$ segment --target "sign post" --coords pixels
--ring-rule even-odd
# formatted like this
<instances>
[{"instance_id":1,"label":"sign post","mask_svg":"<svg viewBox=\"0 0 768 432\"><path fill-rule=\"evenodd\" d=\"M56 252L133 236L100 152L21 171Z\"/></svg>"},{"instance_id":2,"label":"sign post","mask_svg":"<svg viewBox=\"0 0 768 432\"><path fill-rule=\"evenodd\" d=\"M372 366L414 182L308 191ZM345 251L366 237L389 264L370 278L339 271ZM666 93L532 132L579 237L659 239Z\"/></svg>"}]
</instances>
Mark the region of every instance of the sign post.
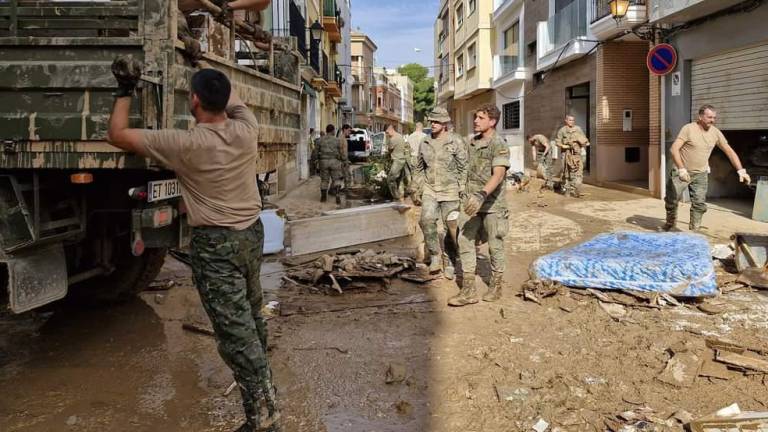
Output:
<instances>
[{"instance_id":1,"label":"sign post","mask_svg":"<svg viewBox=\"0 0 768 432\"><path fill-rule=\"evenodd\" d=\"M647 56L646 64L649 70L652 74L659 76L663 76L668 74L674 70L676 66L678 57L677 53L674 47L666 43L662 43L651 48Z\"/></svg>"}]
</instances>

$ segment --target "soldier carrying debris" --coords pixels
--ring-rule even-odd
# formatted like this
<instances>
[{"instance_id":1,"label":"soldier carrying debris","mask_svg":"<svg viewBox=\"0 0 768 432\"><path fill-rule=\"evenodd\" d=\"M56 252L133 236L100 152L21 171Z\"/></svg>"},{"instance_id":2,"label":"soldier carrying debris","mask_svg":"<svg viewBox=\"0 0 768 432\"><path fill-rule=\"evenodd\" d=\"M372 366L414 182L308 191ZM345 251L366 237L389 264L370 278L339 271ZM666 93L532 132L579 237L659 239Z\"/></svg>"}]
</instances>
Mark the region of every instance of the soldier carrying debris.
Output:
<instances>
[{"instance_id":1,"label":"soldier carrying debris","mask_svg":"<svg viewBox=\"0 0 768 432\"><path fill-rule=\"evenodd\" d=\"M262 292L259 278L264 238L264 229L260 217L262 206L256 180L258 160L257 142L258 124L252 112L232 90L230 82L222 72L207 68L197 72L191 77L190 109L198 124L192 130L149 130L129 128L129 116L132 97L142 72L142 64L130 57L120 57L113 62L112 69L119 86L109 125L108 140L114 146L155 160L176 173L182 186L182 194L192 232L190 257L194 279L203 305L213 326L220 354L232 371L241 391L247 421L236 431L249 432L265 429L278 430L279 413L267 355L267 327L261 314Z\"/></svg>"},{"instance_id":2,"label":"soldier carrying debris","mask_svg":"<svg viewBox=\"0 0 768 432\"><path fill-rule=\"evenodd\" d=\"M463 212L459 222L460 232L458 241L463 275L462 286L459 294L447 300L450 306L462 306L478 302L475 285L476 255L476 246L484 237L488 240L492 273L488 291L482 298L486 302L498 301L502 293L503 275L505 268L504 238L508 230L508 213L505 196L505 180L506 172L510 165L508 145L502 137L497 134L496 127L501 114L495 104L483 104L474 113L474 130L476 134L468 145L468 160L466 189L462 200Z\"/></svg>"},{"instance_id":3,"label":"soldier carrying debris","mask_svg":"<svg viewBox=\"0 0 768 432\"><path fill-rule=\"evenodd\" d=\"M701 228L702 218L707 209L706 202L706 195L708 187L709 165L709 158L715 146L719 147L726 155L737 172L739 181L748 185L751 181L750 177L742 166L741 161L720 130L714 126L718 114L712 105L704 105L699 109L697 121L687 124L680 131L670 150L675 164L667 181L665 198L666 222L663 229L668 231L674 228L676 224L678 203L685 189L689 190L691 202L689 230L698 232Z\"/></svg>"},{"instance_id":4,"label":"soldier carrying debris","mask_svg":"<svg viewBox=\"0 0 768 432\"><path fill-rule=\"evenodd\" d=\"M417 162L414 173L414 181L418 189L413 195L414 203L422 205L420 225L424 235L426 249L430 256L429 273L438 273L442 270L446 278L453 279L455 271L455 263L457 256L456 229L458 221L460 202L459 193L464 190L466 184L467 162L466 144L460 136L446 130L451 120L447 111L443 108L434 108L428 117L432 128L432 135L420 144ZM440 245L437 226L438 219L442 219L447 231L442 252Z\"/></svg>"},{"instance_id":5,"label":"soldier carrying debris","mask_svg":"<svg viewBox=\"0 0 768 432\"><path fill-rule=\"evenodd\" d=\"M528 135L527 139L531 147L531 154L536 168L541 167L545 182L541 189L548 189L552 190L554 186L552 177L553 155L552 147L548 138L541 134L536 134L534 135Z\"/></svg>"},{"instance_id":6,"label":"soldier carrying debris","mask_svg":"<svg viewBox=\"0 0 768 432\"><path fill-rule=\"evenodd\" d=\"M401 134L396 131L394 126L390 124L385 131L388 138L388 147L391 164L387 177L387 181L392 198L403 202L405 193L408 191L411 181L411 151L410 147L403 138Z\"/></svg>"},{"instance_id":7,"label":"soldier carrying debris","mask_svg":"<svg viewBox=\"0 0 768 432\"><path fill-rule=\"evenodd\" d=\"M590 145L589 140L579 126L575 125L575 116L568 114L565 118L565 125L558 131L556 139L556 144L562 151L564 155L563 178L563 190L566 195L571 195L575 197L581 197L581 193L580 188L583 181L583 177L584 163L582 159L582 150Z\"/></svg>"},{"instance_id":8,"label":"soldier carrying debris","mask_svg":"<svg viewBox=\"0 0 768 432\"><path fill-rule=\"evenodd\" d=\"M342 152L342 145L339 138L335 137L335 126L329 123L326 128L326 134L320 138L315 147L311 156L311 163L316 166L321 178L321 202L326 202L329 186L333 188L333 192L336 197L336 203L341 204L342 187L344 178L344 168L347 162L347 155Z\"/></svg>"}]
</instances>

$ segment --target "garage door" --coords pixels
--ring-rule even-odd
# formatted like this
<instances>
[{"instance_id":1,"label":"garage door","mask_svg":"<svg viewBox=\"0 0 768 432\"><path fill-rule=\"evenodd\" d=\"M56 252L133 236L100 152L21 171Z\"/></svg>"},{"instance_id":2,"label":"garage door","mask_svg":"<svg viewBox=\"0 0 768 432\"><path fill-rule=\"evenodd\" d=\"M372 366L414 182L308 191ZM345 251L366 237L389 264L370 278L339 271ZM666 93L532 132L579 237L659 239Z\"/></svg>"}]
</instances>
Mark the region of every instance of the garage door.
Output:
<instances>
[{"instance_id":1,"label":"garage door","mask_svg":"<svg viewBox=\"0 0 768 432\"><path fill-rule=\"evenodd\" d=\"M768 42L758 45L692 61L692 119L696 120L699 106L710 103L718 109L717 127L726 130L743 130L768 129Z\"/></svg>"}]
</instances>

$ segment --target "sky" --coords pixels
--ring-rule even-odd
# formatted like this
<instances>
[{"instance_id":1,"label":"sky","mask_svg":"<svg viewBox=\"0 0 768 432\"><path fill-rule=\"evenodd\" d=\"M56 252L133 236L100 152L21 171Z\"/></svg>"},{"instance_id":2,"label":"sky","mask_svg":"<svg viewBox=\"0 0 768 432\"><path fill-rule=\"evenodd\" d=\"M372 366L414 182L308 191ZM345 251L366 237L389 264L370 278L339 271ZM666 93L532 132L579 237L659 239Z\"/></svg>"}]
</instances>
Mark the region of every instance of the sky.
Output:
<instances>
[{"instance_id":1,"label":"sky","mask_svg":"<svg viewBox=\"0 0 768 432\"><path fill-rule=\"evenodd\" d=\"M359 29L373 40L378 47L376 54L376 65L394 69L404 64L414 62L429 67L433 66L434 60L434 32L433 27L439 8L440 0L351 0L352 27L353 31ZM416 49L422 50L417 53Z\"/></svg>"}]
</instances>

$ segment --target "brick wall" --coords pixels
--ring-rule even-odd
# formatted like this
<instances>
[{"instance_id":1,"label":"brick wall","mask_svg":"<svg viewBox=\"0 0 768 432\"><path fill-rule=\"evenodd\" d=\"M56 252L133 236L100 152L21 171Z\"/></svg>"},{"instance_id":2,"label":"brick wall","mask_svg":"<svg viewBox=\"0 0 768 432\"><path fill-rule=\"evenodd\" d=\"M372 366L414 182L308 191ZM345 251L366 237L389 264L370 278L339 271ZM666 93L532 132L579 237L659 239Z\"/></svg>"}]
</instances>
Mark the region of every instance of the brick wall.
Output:
<instances>
[{"instance_id":1,"label":"brick wall","mask_svg":"<svg viewBox=\"0 0 768 432\"><path fill-rule=\"evenodd\" d=\"M660 77L654 76L649 74L649 172L649 189L654 197L661 198L661 193L664 186L661 181L661 159L663 155L661 151L661 88Z\"/></svg>"},{"instance_id":2,"label":"brick wall","mask_svg":"<svg viewBox=\"0 0 768 432\"><path fill-rule=\"evenodd\" d=\"M642 181L648 179L649 135L649 76L645 63L649 45L645 42L609 42L598 47L596 71L596 93L597 99L596 114L595 167L598 181ZM625 162L625 149L631 147L640 148L640 161L631 163ZM632 110L632 131L623 131L623 110Z\"/></svg>"}]
</instances>

